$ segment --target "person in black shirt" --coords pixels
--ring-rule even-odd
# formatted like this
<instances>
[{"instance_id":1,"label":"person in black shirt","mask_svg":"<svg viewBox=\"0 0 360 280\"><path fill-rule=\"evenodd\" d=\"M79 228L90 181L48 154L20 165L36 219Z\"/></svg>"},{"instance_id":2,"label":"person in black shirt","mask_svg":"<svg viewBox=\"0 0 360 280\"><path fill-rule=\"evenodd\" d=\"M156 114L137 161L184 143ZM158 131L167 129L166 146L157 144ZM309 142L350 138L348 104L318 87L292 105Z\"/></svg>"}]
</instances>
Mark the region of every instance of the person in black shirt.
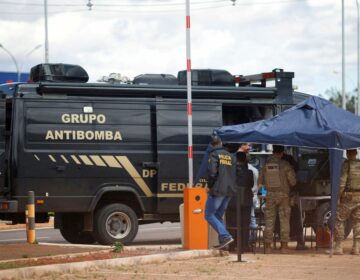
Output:
<instances>
[{"instance_id":1,"label":"person in black shirt","mask_svg":"<svg viewBox=\"0 0 360 280\"><path fill-rule=\"evenodd\" d=\"M209 153L209 157L207 171L205 177L208 182L208 194L205 209L205 218L207 221L214 229L218 233L219 245L214 247L215 248L219 249L223 248L234 241L234 240L230 233L226 229L223 219L224 214L228 206L228 204L236 190L235 179L235 175L236 169L234 156L223 148L221 139L216 135L213 134L211 144L212 149Z\"/></svg>"},{"instance_id":2,"label":"person in black shirt","mask_svg":"<svg viewBox=\"0 0 360 280\"><path fill-rule=\"evenodd\" d=\"M241 237L241 246L242 252L250 251L249 246L249 235L250 231L249 227L250 223L251 208L253 200L253 195L252 191L253 183L253 172L248 169L247 155L243 152L238 152L236 155L237 160L236 169L236 179L237 191L240 192L240 196L241 200L239 201L241 209L240 223ZM227 225L232 233L233 236L236 236L236 214L237 194L231 200L228 207L226 214ZM236 242L230 247L230 251L235 249Z\"/></svg>"}]
</instances>

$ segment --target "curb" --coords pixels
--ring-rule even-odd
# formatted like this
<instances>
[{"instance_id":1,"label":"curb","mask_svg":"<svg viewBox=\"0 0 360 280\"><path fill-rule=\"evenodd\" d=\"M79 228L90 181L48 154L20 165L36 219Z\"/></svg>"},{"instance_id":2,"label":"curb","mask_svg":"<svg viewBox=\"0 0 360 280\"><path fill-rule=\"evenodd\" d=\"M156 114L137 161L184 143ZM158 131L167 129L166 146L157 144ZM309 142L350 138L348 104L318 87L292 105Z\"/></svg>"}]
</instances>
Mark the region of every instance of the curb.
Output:
<instances>
[{"instance_id":1,"label":"curb","mask_svg":"<svg viewBox=\"0 0 360 280\"><path fill-rule=\"evenodd\" d=\"M92 248L96 248L111 249L112 247L112 246L93 244L71 244L55 243L43 242L39 242L38 245L45 246L50 246L67 247L74 247L83 248L87 248L91 249Z\"/></svg>"},{"instance_id":2,"label":"curb","mask_svg":"<svg viewBox=\"0 0 360 280\"><path fill-rule=\"evenodd\" d=\"M0 261L0 264L12 262L17 262L21 263L22 262L26 262L30 260L37 260L48 259L50 258L56 260L68 259L75 258L81 256L87 256L99 253L106 253L110 251L110 249L108 249L104 250L92 251L88 252L76 253L63 254L50 256L46 256L27 258L23 258L3 260Z\"/></svg>"},{"instance_id":3,"label":"curb","mask_svg":"<svg viewBox=\"0 0 360 280\"><path fill-rule=\"evenodd\" d=\"M184 247L180 244L173 244L169 245L128 245L124 246L124 251L128 251L147 250L166 250L181 249ZM52 243L41 242L37 245L50 246L69 247L90 248L88 249L95 248L111 249L114 247L112 246L104 245L100 245L76 244L72 244Z\"/></svg>"},{"instance_id":4,"label":"curb","mask_svg":"<svg viewBox=\"0 0 360 280\"><path fill-rule=\"evenodd\" d=\"M49 272L66 273L71 273L75 271L98 268L105 268L120 266L129 266L163 262L171 260L182 260L196 258L201 258L223 256L224 252L217 250L192 250L190 251L174 252L168 253L142 256L113 259L80 262L48 265L10 269L0 271L0 279L26 279L32 277L39 277Z\"/></svg>"}]
</instances>

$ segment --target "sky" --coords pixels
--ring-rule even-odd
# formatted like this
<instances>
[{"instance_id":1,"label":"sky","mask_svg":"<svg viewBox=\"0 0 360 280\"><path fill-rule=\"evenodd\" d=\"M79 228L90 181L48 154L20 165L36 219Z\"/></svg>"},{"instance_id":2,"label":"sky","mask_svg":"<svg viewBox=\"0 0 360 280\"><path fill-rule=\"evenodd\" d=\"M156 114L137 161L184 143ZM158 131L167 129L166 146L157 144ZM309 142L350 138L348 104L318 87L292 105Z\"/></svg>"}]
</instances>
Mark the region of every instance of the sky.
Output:
<instances>
[{"instance_id":1,"label":"sky","mask_svg":"<svg viewBox=\"0 0 360 280\"><path fill-rule=\"evenodd\" d=\"M192 69L209 68L224 69L235 75L247 75L270 71L275 68L281 68L295 73L294 83L299 91L315 95L323 94L327 89L334 88L341 89L341 0L191 0L191 49ZM48 0L49 59L51 63L67 63L81 65L89 73L90 81L94 82L101 77L115 72L132 78L137 75L147 73L163 73L176 75L178 71L186 69L186 47L185 0ZM0 43L13 54L23 72L29 71L32 66L44 62L44 43L45 39L44 0L0 0ZM345 23L346 91L353 91L357 86L357 11L356 0L351 1L347 0L345 4ZM0 71L15 71L15 66L10 57L4 50L0 49ZM88 2L93 5L89 11ZM43 46L34 50L39 44Z\"/></svg>"}]
</instances>

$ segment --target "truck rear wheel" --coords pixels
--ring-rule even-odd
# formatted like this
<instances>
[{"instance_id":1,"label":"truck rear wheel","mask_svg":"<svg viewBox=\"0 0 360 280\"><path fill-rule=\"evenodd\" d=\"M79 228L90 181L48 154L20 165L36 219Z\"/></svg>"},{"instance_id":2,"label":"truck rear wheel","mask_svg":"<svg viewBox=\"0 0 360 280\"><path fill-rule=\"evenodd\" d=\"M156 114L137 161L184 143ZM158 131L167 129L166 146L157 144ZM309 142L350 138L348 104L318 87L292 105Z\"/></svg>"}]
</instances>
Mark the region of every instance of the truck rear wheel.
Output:
<instances>
[{"instance_id":1,"label":"truck rear wheel","mask_svg":"<svg viewBox=\"0 0 360 280\"><path fill-rule=\"evenodd\" d=\"M75 229L69 228L64 228L59 230L64 239L69 242L75 244L91 244L95 243L95 241L93 237L91 232L86 232L80 231L80 232Z\"/></svg>"},{"instance_id":2,"label":"truck rear wheel","mask_svg":"<svg viewBox=\"0 0 360 280\"><path fill-rule=\"evenodd\" d=\"M331 229L331 223L330 225L331 219L331 206L330 202L325 202L318 207L316 211L316 215L315 217L316 221L315 221L317 225L321 226L322 225L328 225ZM348 219L345 224L345 239L347 238L350 233L352 229L352 223L351 219Z\"/></svg>"},{"instance_id":3,"label":"truck rear wheel","mask_svg":"<svg viewBox=\"0 0 360 280\"><path fill-rule=\"evenodd\" d=\"M115 203L103 207L98 210L95 215L95 222L94 220L95 228L95 237L97 241L101 244L108 245L112 245L116 242L120 242L124 244L130 243L135 237L138 231L138 224L137 217L135 213L131 208L126 205L119 203Z\"/></svg>"}]
</instances>

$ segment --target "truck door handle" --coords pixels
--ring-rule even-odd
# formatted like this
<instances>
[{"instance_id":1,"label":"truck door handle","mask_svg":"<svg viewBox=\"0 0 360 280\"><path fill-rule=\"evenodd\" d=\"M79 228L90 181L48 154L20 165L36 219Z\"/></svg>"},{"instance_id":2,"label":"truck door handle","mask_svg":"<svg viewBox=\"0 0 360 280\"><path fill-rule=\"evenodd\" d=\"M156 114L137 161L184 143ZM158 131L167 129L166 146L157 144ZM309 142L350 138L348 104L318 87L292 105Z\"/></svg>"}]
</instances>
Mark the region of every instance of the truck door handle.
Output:
<instances>
[{"instance_id":1,"label":"truck door handle","mask_svg":"<svg viewBox=\"0 0 360 280\"><path fill-rule=\"evenodd\" d=\"M65 166L56 166L56 171L61 172L65 171Z\"/></svg>"},{"instance_id":2,"label":"truck door handle","mask_svg":"<svg viewBox=\"0 0 360 280\"><path fill-rule=\"evenodd\" d=\"M158 169L160 164L159 162L143 162L142 165L143 168L154 168Z\"/></svg>"}]
</instances>

